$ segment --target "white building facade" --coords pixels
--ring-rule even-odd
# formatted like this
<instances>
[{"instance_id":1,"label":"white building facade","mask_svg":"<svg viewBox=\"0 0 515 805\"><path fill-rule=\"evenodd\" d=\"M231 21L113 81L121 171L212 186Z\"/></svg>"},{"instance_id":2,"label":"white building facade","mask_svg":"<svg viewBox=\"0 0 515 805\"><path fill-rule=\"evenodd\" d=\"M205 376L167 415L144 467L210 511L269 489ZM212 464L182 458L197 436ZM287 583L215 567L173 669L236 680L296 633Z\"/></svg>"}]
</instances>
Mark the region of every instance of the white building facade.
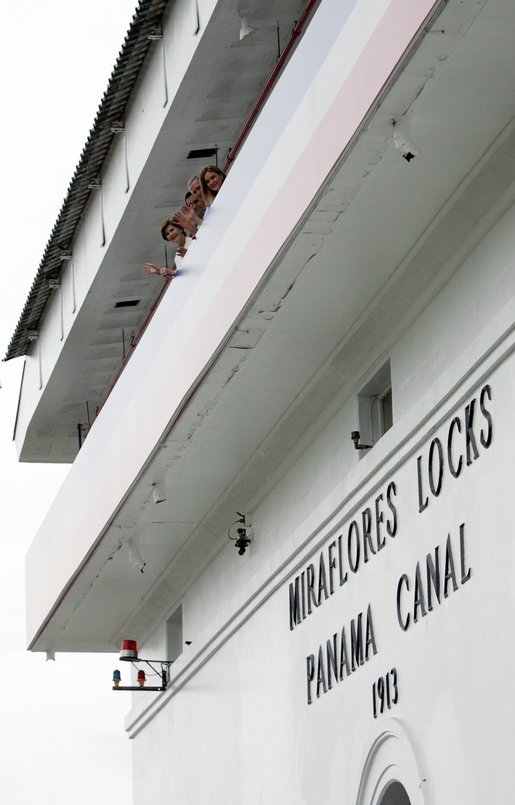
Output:
<instances>
[{"instance_id":1,"label":"white building facade","mask_svg":"<svg viewBox=\"0 0 515 805\"><path fill-rule=\"evenodd\" d=\"M511 802L515 779L510 635L514 554L509 515L513 484L515 193L514 3L510 0L323 0L305 5L288 0L238 7L233 2L141 3L136 24L152 23L152 43L117 128L83 212L55 265L50 254L36 283L57 278L42 304L29 301L7 357L27 353L16 431L21 460L75 461L27 557L28 640L31 651L116 651L123 639L137 639L140 656L173 661L165 692L135 691L125 727L134 744L134 803L417 805ZM147 314L156 283L141 273L144 259L159 259L159 218L181 197L172 172L184 183L198 166L185 152L215 144L223 157L256 102L252 124L206 221L150 320ZM301 19L302 32L269 92L261 97L255 70L274 69L273 47ZM119 331L137 345L119 373ZM231 539L240 526L250 542L241 556ZM239 23L257 29L239 40Z\"/></svg>"}]
</instances>

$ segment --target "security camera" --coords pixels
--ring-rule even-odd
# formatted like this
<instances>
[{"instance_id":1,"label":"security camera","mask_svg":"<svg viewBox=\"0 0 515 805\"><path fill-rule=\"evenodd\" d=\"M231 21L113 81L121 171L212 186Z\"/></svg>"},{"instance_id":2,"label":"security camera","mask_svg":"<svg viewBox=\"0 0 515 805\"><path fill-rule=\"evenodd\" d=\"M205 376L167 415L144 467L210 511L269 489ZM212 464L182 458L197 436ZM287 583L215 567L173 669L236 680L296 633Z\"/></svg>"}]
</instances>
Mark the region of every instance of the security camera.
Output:
<instances>
[{"instance_id":1,"label":"security camera","mask_svg":"<svg viewBox=\"0 0 515 805\"><path fill-rule=\"evenodd\" d=\"M408 121L405 119L398 122L393 120L394 133L393 131L393 142L396 149L400 154L409 164L415 157L419 156L420 152L418 147L412 142L410 128Z\"/></svg>"}]
</instances>

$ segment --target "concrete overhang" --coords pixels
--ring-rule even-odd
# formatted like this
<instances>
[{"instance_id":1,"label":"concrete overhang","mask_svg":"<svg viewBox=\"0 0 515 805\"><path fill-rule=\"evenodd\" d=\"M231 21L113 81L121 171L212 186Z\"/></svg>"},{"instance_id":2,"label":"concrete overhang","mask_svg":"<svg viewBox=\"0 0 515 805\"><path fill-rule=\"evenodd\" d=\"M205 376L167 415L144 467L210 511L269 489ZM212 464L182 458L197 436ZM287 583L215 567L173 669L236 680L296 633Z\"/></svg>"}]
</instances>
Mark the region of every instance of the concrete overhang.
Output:
<instances>
[{"instance_id":1,"label":"concrete overhang","mask_svg":"<svg viewBox=\"0 0 515 805\"><path fill-rule=\"evenodd\" d=\"M80 225L69 253L74 254L74 294L81 297L67 327L59 324L72 291L68 287L51 295L39 325L39 342L32 343L27 359L35 365L42 360L41 391L25 377L15 435L20 460L26 462L72 462L79 451L78 424L88 426L117 375L133 336L139 333L163 281L142 271L146 261L164 265L165 245L159 233L159 223L182 205L188 180L215 157L188 159L189 152L217 145L219 161L222 165L277 59L278 43L284 48L304 0L253 0L248 5L256 32L239 41L240 18L233 0L214 0L202 10L211 16L195 37L193 20L174 3L168 3L166 41L176 61L168 69L166 114L162 110L165 89L159 41L143 68L126 113L128 171L126 180L122 139L114 144L102 169L106 244L100 251L101 225L95 218L100 201L94 191L89 200L82 229ZM82 260L77 254L76 243L87 239ZM174 249L168 246L168 264L173 262ZM40 359L39 352L47 343L46 352ZM149 71L156 73L154 81L148 79Z\"/></svg>"},{"instance_id":2,"label":"concrete overhang","mask_svg":"<svg viewBox=\"0 0 515 805\"><path fill-rule=\"evenodd\" d=\"M31 650L112 651L124 635L144 639L221 548L236 510L250 511L298 446L310 425L371 354L380 356L399 322L432 285L436 289L442 268L472 237L479 223L496 204L513 202L515 173L513 122L515 105L512 89L514 15L511 0L467 4L475 9L469 25L457 24L464 4L452 1L431 28L423 33L411 55L344 148L332 160L330 116L340 112L336 98L294 168L270 186L268 206L255 210L257 193L241 193L246 158L235 166L203 230L203 238L192 247L184 275L173 284L77 458L28 555L27 570L29 642ZM421 155L407 164L392 144L391 120L411 110L412 135ZM147 563L143 574L130 560L136 551ZM256 222L247 235L235 236L248 220ZM167 499L155 504L153 492L157 484ZM273 226L278 217L285 219L283 228Z\"/></svg>"}]
</instances>

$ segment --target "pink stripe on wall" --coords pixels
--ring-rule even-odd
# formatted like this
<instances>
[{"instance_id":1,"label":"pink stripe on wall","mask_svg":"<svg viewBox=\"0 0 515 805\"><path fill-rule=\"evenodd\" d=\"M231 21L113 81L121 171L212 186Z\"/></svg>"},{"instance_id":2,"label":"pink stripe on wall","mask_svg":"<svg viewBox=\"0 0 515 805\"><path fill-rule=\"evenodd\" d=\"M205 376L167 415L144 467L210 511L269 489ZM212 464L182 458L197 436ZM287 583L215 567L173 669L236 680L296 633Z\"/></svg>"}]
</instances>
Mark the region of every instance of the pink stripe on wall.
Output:
<instances>
[{"instance_id":1,"label":"pink stripe on wall","mask_svg":"<svg viewBox=\"0 0 515 805\"><path fill-rule=\"evenodd\" d=\"M284 242L286 236L296 225L356 132L360 124L433 8L439 5L439 0L393 0L378 23L369 41L327 112L285 181L280 191L276 194L235 265L227 282L206 314L205 325L213 336L208 345L201 332L193 338L187 353L190 359L193 355L200 362L208 360L214 342L224 337L230 310L232 317L236 318Z\"/></svg>"},{"instance_id":2,"label":"pink stripe on wall","mask_svg":"<svg viewBox=\"0 0 515 805\"><path fill-rule=\"evenodd\" d=\"M159 395L169 403L169 410L179 409L185 391L194 387L204 369L210 362L217 345L222 343L232 322L236 321L266 270L347 146L361 122L433 8L439 5L440 0L392 0L352 70L277 194L273 199L233 267L225 283L205 313L202 324L192 335L187 345L183 346L173 369L163 377ZM142 444L155 437L154 445L162 434L159 422L149 422Z\"/></svg>"}]
</instances>

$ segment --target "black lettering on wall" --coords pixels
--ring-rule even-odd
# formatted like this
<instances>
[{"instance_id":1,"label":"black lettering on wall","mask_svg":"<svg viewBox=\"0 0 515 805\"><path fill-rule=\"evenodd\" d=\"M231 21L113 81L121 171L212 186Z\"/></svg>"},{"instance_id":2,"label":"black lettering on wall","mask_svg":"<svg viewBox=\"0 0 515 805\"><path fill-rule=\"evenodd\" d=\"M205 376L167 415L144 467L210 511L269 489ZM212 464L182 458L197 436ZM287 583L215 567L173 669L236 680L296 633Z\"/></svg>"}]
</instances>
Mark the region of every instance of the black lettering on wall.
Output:
<instances>
[{"instance_id":1,"label":"black lettering on wall","mask_svg":"<svg viewBox=\"0 0 515 805\"><path fill-rule=\"evenodd\" d=\"M448 465L452 476L455 478L459 477L462 467L463 461L463 457L461 453L459 455L458 462L456 466L453 456L453 440L455 428L461 435L462 429L460 417L454 417L450 425L448 433L447 450Z\"/></svg>"},{"instance_id":2,"label":"black lettering on wall","mask_svg":"<svg viewBox=\"0 0 515 805\"><path fill-rule=\"evenodd\" d=\"M322 646L319 647L317 666L317 679L316 694L319 699L321 692L326 693L327 691L327 683L325 674L324 661Z\"/></svg>"},{"instance_id":3,"label":"black lettering on wall","mask_svg":"<svg viewBox=\"0 0 515 805\"><path fill-rule=\"evenodd\" d=\"M340 681L342 681L345 674L350 675L351 671L348 658L347 642L346 639L345 627L342 627L340 642Z\"/></svg>"},{"instance_id":4,"label":"black lettering on wall","mask_svg":"<svg viewBox=\"0 0 515 805\"><path fill-rule=\"evenodd\" d=\"M327 671L327 680L328 688L332 689L332 679L334 678L336 684L339 680L338 658L337 651L337 634L335 633L332 638L326 641Z\"/></svg>"},{"instance_id":5,"label":"black lettering on wall","mask_svg":"<svg viewBox=\"0 0 515 805\"><path fill-rule=\"evenodd\" d=\"M409 593L410 587L408 575L404 574L400 577L397 588L397 616L399 624L402 630L406 632L409 627L410 623L410 614L408 613L405 618L402 617L401 606L402 600L401 602L402 591L403 585Z\"/></svg>"},{"instance_id":6,"label":"black lettering on wall","mask_svg":"<svg viewBox=\"0 0 515 805\"><path fill-rule=\"evenodd\" d=\"M317 596L314 589L315 579L315 569L313 564L309 564L306 569L308 609L308 613L311 614L312 610L312 605L317 608L318 604Z\"/></svg>"},{"instance_id":7,"label":"black lettering on wall","mask_svg":"<svg viewBox=\"0 0 515 805\"><path fill-rule=\"evenodd\" d=\"M474 397L465 409L465 419L466 451L466 462L468 466L479 457L479 453L474 432L475 399Z\"/></svg>"},{"instance_id":8,"label":"black lettering on wall","mask_svg":"<svg viewBox=\"0 0 515 805\"><path fill-rule=\"evenodd\" d=\"M322 593L326 601L329 596L327 585L327 581L325 565L324 554L325 553L321 552L319 562L319 572L318 595L318 604L322 603Z\"/></svg>"},{"instance_id":9,"label":"black lettering on wall","mask_svg":"<svg viewBox=\"0 0 515 805\"><path fill-rule=\"evenodd\" d=\"M449 533L448 535L446 543L445 563L444 586L444 597L448 597L448 588L449 582L452 582L453 591L457 591L458 587L456 578L454 560L452 551L451 538Z\"/></svg>"},{"instance_id":10,"label":"black lettering on wall","mask_svg":"<svg viewBox=\"0 0 515 805\"><path fill-rule=\"evenodd\" d=\"M397 510L392 500L392 498L396 496L396 485L393 481L388 484L387 491L387 504L390 510L392 517L386 521L386 526L387 532L391 537L395 537L397 530Z\"/></svg>"},{"instance_id":11,"label":"black lettering on wall","mask_svg":"<svg viewBox=\"0 0 515 805\"><path fill-rule=\"evenodd\" d=\"M434 497L438 497L442 488L444 463L443 462L443 450L442 445L438 437L432 440L429 451L428 468L428 476L430 491ZM435 449L437 454L437 466L436 483L435 480L435 463L434 459Z\"/></svg>"},{"instance_id":12,"label":"black lettering on wall","mask_svg":"<svg viewBox=\"0 0 515 805\"><path fill-rule=\"evenodd\" d=\"M457 538L453 543L449 533L445 543L445 555L442 546L436 546L433 553L427 553L425 560L425 574L422 563L417 562L415 567L413 587L413 595L410 597L410 580L407 574L403 574L398 581L397 590L397 617L400 628L406 632L412 622L417 623L438 605L443 604L443 599L448 597L451 592L455 592L471 578L472 570L467 564L465 553L465 524L460 524L459 529L459 548L460 556L459 563L460 575L457 577ZM405 592L409 594L406 599Z\"/></svg>"},{"instance_id":13,"label":"black lettering on wall","mask_svg":"<svg viewBox=\"0 0 515 805\"><path fill-rule=\"evenodd\" d=\"M337 587L347 583L349 567L352 574L357 574L361 565L361 560L368 563L387 543L387 536L394 537L397 531L397 508L395 504L397 489L395 482L391 481L386 486L384 492L378 494L371 505L363 507L360 513L347 523L347 533L340 534L324 545L313 560L289 584L289 630L293 630L336 592Z\"/></svg>"},{"instance_id":14,"label":"black lettering on wall","mask_svg":"<svg viewBox=\"0 0 515 805\"><path fill-rule=\"evenodd\" d=\"M480 396L480 409L486 421L487 425L486 434L481 428L480 435L480 441L483 447L487 448L491 445L493 432L493 426L492 417L485 404L485 397L491 402L492 396L490 385L486 384L481 391Z\"/></svg>"},{"instance_id":15,"label":"black lettering on wall","mask_svg":"<svg viewBox=\"0 0 515 805\"><path fill-rule=\"evenodd\" d=\"M351 668L354 672L358 666L363 665L364 661L363 646L362 615L360 612L356 620L352 619L350 624L351 634Z\"/></svg>"},{"instance_id":16,"label":"black lettering on wall","mask_svg":"<svg viewBox=\"0 0 515 805\"><path fill-rule=\"evenodd\" d=\"M377 655L377 650L374 631L371 609L370 603L367 608L366 619L365 644L365 660L368 661L370 652L371 650L373 655Z\"/></svg>"},{"instance_id":17,"label":"black lettering on wall","mask_svg":"<svg viewBox=\"0 0 515 805\"><path fill-rule=\"evenodd\" d=\"M347 582L347 572L344 573L344 568L343 553L342 542L343 536L339 534L338 539L338 546L339 568L339 573L340 587Z\"/></svg>"},{"instance_id":18,"label":"black lettering on wall","mask_svg":"<svg viewBox=\"0 0 515 805\"><path fill-rule=\"evenodd\" d=\"M352 572L356 573L359 567L360 559L360 541L359 528L356 521L352 520L349 526L347 543L348 541L348 558L349 566ZM352 541L354 541L354 551L352 548Z\"/></svg>"},{"instance_id":19,"label":"black lettering on wall","mask_svg":"<svg viewBox=\"0 0 515 805\"><path fill-rule=\"evenodd\" d=\"M383 512L380 508L380 505L383 500L383 495L379 494L375 500L375 517L376 529L377 551L381 550L384 546L386 541L385 537L381 533L381 526L384 521L384 516Z\"/></svg>"},{"instance_id":20,"label":"black lettering on wall","mask_svg":"<svg viewBox=\"0 0 515 805\"><path fill-rule=\"evenodd\" d=\"M330 595L334 594L334 572L337 566L336 557L334 556L334 552L336 549L336 540L332 541L328 547L329 565L329 587Z\"/></svg>"},{"instance_id":21,"label":"black lettering on wall","mask_svg":"<svg viewBox=\"0 0 515 805\"><path fill-rule=\"evenodd\" d=\"M417 457L417 489L419 513L427 508L432 497L437 498L442 491L447 464L451 476L456 479L460 476L465 466L469 466L480 457L480 447L488 449L492 441L493 429L493 420L489 404L492 399L492 391L489 384L485 384L481 390L478 398L473 397L465 407L462 417L454 415L448 426L446 442L437 436L431 440L427 456L423 453ZM482 426L477 422L480 417Z\"/></svg>"},{"instance_id":22,"label":"black lettering on wall","mask_svg":"<svg viewBox=\"0 0 515 805\"><path fill-rule=\"evenodd\" d=\"M338 684L357 670L377 654L377 649L371 607L368 603L365 620L362 612L349 622L351 647L351 654L348 653L345 624L342 628L340 635L336 632L328 639L321 643L317 651L306 656L306 672L307 698L308 704L312 704L314 690L317 698L331 690Z\"/></svg>"},{"instance_id":23,"label":"black lettering on wall","mask_svg":"<svg viewBox=\"0 0 515 805\"><path fill-rule=\"evenodd\" d=\"M301 574L301 581L302 603L302 619L306 619L306 595L305 574L304 570Z\"/></svg>"},{"instance_id":24,"label":"black lettering on wall","mask_svg":"<svg viewBox=\"0 0 515 805\"><path fill-rule=\"evenodd\" d=\"M313 654L309 654L306 659L306 666L307 688L307 703L310 704L312 703L312 699L311 686L314 679L315 663L315 658Z\"/></svg>"},{"instance_id":25,"label":"black lettering on wall","mask_svg":"<svg viewBox=\"0 0 515 805\"><path fill-rule=\"evenodd\" d=\"M433 607L432 590L435 594L439 605L441 603L440 595L441 591L440 576L439 546L436 546L434 553L434 562L431 554L427 554L426 559L427 592L427 606L429 611L432 611Z\"/></svg>"},{"instance_id":26,"label":"black lettering on wall","mask_svg":"<svg viewBox=\"0 0 515 805\"><path fill-rule=\"evenodd\" d=\"M372 542L371 532L372 520L372 516L371 509L367 507L363 510L362 515L363 543L363 550L364 562L368 562L369 558L368 551L369 549L373 555L376 552Z\"/></svg>"},{"instance_id":27,"label":"black lettering on wall","mask_svg":"<svg viewBox=\"0 0 515 805\"><path fill-rule=\"evenodd\" d=\"M424 498L422 476L422 455L417 458L417 484L418 492L419 514L426 509L428 505L428 498L427 494Z\"/></svg>"},{"instance_id":28,"label":"black lettering on wall","mask_svg":"<svg viewBox=\"0 0 515 805\"><path fill-rule=\"evenodd\" d=\"M300 580L297 575L294 582L289 584L289 603L290 625L290 630L293 630L295 626L299 624L302 620L300 587Z\"/></svg>"},{"instance_id":29,"label":"black lettering on wall","mask_svg":"<svg viewBox=\"0 0 515 805\"><path fill-rule=\"evenodd\" d=\"M465 554L465 525L466 524L462 523L459 528L460 534L460 562L461 580L461 584L465 583L470 579L471 575L471 567L466 572L465 567L466 567Z\"/></svg>"},{"instance_id":30,"label":"black lettering on wall","mask_svg":"<svg viewBox=\"0 0 515 805\"><path fill-rule=\"evenodd\" d=\"M417 622L419 617L419 611L422 618L426 615L426 611L424 591L423 584L421 576L419 563L417 561L415 573L414 596L414 601L413 614L414 622Z\"/></svg>"}]
</instances>

